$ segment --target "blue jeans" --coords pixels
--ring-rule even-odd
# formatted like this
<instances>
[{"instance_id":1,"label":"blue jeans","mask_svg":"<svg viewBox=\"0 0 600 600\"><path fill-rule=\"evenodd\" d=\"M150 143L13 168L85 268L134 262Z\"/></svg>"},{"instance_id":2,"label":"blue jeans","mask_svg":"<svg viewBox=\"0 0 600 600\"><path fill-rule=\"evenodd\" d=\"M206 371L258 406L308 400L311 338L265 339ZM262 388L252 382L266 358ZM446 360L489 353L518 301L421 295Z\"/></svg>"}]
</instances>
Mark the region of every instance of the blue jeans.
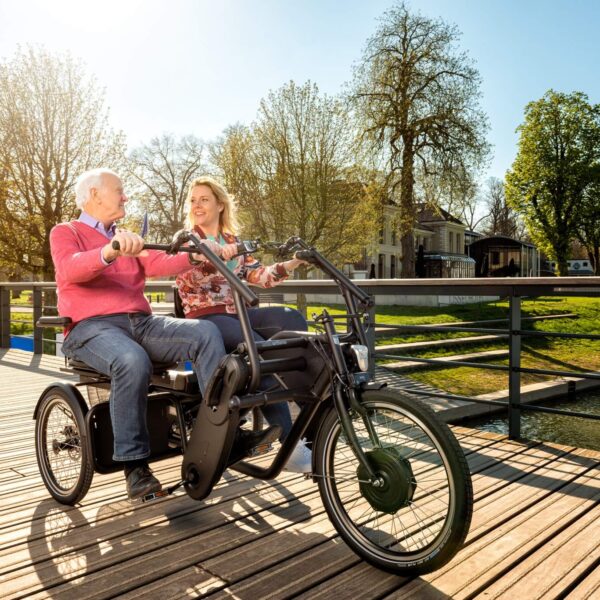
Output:
<instances>
[{"instance_id":1,"label":"blue jeans","mask_svg":"<svg viewBox=\"0 0 600 600\"><path fill-rule=\"evenodd\" d=\"M268 338L281 330L307 331L308 327L305 319L297 310L278 306L274 307L248 308L248 314L255 341L260 341ZM213 322L218 328L222 336L225 347L228 352L234 350L243 339L242 331L237 314L225 314L206 315L200 320ZM270 425L281 425L283 432L279 440L283 441L290 431L292 426L290 411L287 403L283 402L264 406L261 410ZM273 377L266 376L261 379L261 389L268 389L277 383Z\"/></svg>"},{"instance_id":2,"label":"blue jeans","mask_svg":"<svg viewBox=\"0 0 600 600\"><path fill-rule=\"evenodd\" d=\"M136 313L93 317L80 322L71 330L63 345L63 352L68 356L84 362L101 373L111 378L110 411L114 437L114 461L130 461L146 458L151 454L146 419L148 388L152 373L152 362L174 362L192 361L198 379L200 390L204 391L210 377L225 353L222 338L216 326L208 322L180 319Z\"/></svg>"}]
</instances>

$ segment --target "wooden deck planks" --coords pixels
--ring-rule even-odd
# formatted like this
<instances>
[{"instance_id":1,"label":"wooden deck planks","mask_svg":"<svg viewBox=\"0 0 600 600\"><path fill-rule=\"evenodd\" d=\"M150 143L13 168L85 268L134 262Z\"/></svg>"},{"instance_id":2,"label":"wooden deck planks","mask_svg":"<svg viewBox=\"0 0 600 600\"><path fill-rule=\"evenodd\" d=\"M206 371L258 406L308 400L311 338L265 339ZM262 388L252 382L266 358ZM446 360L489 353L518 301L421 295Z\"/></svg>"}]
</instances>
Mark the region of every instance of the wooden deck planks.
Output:
<instances>
[{"instance_id":1,"label":"wooden deck planks","mask_svg":"<svg viewBox=\"0 0 600 600\"><path fill-rule=\"evenodd\" d=\"M326 516L315 484L295 475L283 474L274 482L261 482L229 472L206 501L198 503L181 494L145 505L126 502L122 474L95 475L91 490L79 507L63 507L51 499L40 480L34 455L32 410L39 394L51 382L66 375L57 371L63 360L12 351L0 353L0 373L4 390L0 411L0 586L2 598L226 598L443 598L553 598L563 594L572 599L597 597L600 589L600 453L551 444L511 442L500 436L455 426L454 431L465 451L473 477L476 509L466 545L450 564L434 573L413 579L386 574L363 563L340 539ZM156 472L165 485L177 481L181 459L173 458L155 464Z\"/></svg>"}]
</instances>

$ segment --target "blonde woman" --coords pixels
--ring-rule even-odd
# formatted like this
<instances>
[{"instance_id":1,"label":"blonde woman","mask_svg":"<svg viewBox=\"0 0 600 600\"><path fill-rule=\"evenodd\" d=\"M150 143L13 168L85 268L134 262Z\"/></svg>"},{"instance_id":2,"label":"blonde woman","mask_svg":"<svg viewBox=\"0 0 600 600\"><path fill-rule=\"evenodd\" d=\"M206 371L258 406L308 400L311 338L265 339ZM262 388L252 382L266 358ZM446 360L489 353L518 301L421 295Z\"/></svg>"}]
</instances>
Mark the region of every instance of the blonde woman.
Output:
<instances>
[{"instance_id":1,"label":"blonde woman","mask_svg":"<svg viewBox=\"0 0 600 600\"><path fill-rule=\"evenodd\" d=\"M234 203L223 186L211 177L200 177L193 181L188 192L188 228L195 231L200 237L210 240L221 246L221 256L227 263L229 269L252 284L265 288L270 288L285 280L303 261L294 259L264 267L251 254L232 258L237 254L235 210ZM227 351L234 350L243 339L242 331L236 311L232 291L226 279L208 262L203 262L177 277L176 281L184 312L186 318L208 320L215 324L220 331ZM255 340L260 341L280 330L307 331L306 321L298 311L285 307L248 308L249 318ZM270 425L279 425L282 429L280 440L284 439L290 431L292 423L287 402L264 406L262 411ZM311 453L303 442L299 442L286 466L286 470L297 472L311 472ZM267 389L276 383L273 377L262 378L261 387Z\"/></svg>"}]
</instances>

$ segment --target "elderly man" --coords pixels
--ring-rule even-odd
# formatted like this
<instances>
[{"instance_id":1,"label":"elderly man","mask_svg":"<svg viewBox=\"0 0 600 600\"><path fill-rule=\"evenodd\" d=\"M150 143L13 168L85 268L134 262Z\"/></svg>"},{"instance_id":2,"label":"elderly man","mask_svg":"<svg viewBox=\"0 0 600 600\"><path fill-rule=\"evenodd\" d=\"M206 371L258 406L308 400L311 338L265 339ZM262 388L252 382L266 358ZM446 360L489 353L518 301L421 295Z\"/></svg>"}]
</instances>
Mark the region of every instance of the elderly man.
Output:
<instances>
[{"instance_id":1,"label":"elderly man","mask_svg":"<svg viewBox=\"0 0 600 600\"><path fill-rule=\"evenodd\" d=\"M202 392L225 351L220 333L215 325L207 321L177 319L153 315L143 292L146 277L174 275L189 269L191 260L204 260L202 256L185 254L170 256L163 252L143 250L144 240L138 235L115 227L116 221L124 217L127 199L120 178L109 169L97 169L81 174L76 185L76 203L83 210L78 220L57 225L50 234L51 250L56 272L59 314L71 317L73 324L68 331L63 347L65 355L84 362L111 378L110 411L114 436L114 461L123 461L128 495L133 499L160 490L161 486L148 467L147 458L150 454L149 437L146 422L147 393L152 371L152 362L178 362L188 360L192 362ZM121 249L116 251L111 244L116 239Z\"/></svg>"}]
</instances>

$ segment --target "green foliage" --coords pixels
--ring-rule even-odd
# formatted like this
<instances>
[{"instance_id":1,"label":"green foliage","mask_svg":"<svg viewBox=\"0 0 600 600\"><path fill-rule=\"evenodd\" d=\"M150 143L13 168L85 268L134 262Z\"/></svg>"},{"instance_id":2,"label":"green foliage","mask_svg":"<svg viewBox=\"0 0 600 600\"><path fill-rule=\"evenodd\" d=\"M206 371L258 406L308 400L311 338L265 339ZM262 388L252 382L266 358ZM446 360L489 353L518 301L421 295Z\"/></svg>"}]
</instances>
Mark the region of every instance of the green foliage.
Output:
<instances>
[{"instance_id":1,"label":"green foliage","mask_svg":"<svg viewBox=\"0 0 600 600\"><path fill-rule=\"evenodd\" d=\"M372 236L376 216L371 188L363 183L365 174L356 165L351 149L351 125L345 109L338 100L319 93L317 86L309 82L301 86L291 81L261 100L256 121L248 127L240 125L227 129L224 136L212 149L212 157L229 191L236 196L243 235L270 240L283 240L290 236L299 236L339 264L358 260L361 250Z\"/></svg>"},{"instance_id":2,"label":"green foliage","mask_svg":"<svg viewBox=\"0 0 600 600\"><path fill-rule=\"evenodd\" d=\"M566 275L568 253L571 240L575 237L581 217L580 210L587 191L597 178L600 158L600 108L590 104L586 95L577 91L569 95L550 90L540 100L529 103L525 110L525 121L518 129L520 134L518 154L506 178L506 195L508 203L523 216L531 237L537 245L559 263L559 275Z\"/></svg>"},{"instance_id":3,"label":"green foliage","mask_svg":"<svg viewBox=\"0 0 600 600\"><path fill-rule=\"evenodd\" d=\"M109 129L103 97L94 80L85 75L82 65L68 55L53 55L42 49L18 50L12 59L0 63L0 201L0 238L7 243L0 244L0 261L15 276L24 272L31 272L51 279L54 272L49 245L49 232L55 224L72 218L76 213L73 191L74 182L81 172L100 165L118 169L123 157L124 143L122 134L115 134Z\"/></svg>"},{"instance_id":4,"label":"green foliage","mask_svg":"<svg viewBox=\"0 0 600 600\"><path fill-rule=\"evenodd\" d=\"M600 274L600 178L598 175L595 181L586 189L579 206L577 228L576 234L579 241L585 248L596 275Z\"/></svg>"},{"instance_id":5,"label":"green foliage","mask_svg":"<svg viewBox=\"0 0 600 600\"><path fill-rule=\"evenodd\" d=\"M11 315L10 331L11 335L33 335L33 316L31 312L12 312Z\"/></svg>"}]
</instances>

